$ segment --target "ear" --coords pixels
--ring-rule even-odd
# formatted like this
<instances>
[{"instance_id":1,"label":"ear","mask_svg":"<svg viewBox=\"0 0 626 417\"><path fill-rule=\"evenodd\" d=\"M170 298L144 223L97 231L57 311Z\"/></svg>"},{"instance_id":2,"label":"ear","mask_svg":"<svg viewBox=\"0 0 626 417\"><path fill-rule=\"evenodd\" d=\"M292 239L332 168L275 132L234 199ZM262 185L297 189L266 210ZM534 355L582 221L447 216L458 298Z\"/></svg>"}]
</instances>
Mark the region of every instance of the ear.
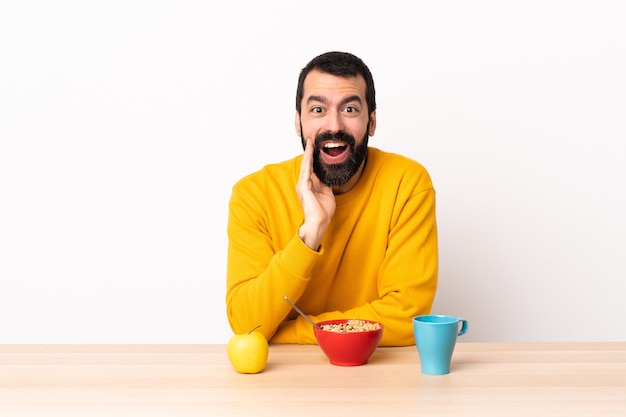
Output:
<instances>
[{"instance_id":1,"label":"ear","mask_svg":"<svg viewBox=\"0 0 626 417\"><path fill-rule=\"evenodd\" d=\"M368 129L368 135L370 136L374 136L376 128L376 111L373 111L370 116L369 124Z\"/></svg>"},{"instance_id":2,"label":"ear","mask_svg":"<svg viewBox=\"0 0 626 417\"><path fill-rule=\"evenodd\" d=\"M295 126L296 134L299 138L300 137L302 136L301 127L301 122L300 115L298 111L296 111L295 116Z\"/></svg>"}]
</instances>

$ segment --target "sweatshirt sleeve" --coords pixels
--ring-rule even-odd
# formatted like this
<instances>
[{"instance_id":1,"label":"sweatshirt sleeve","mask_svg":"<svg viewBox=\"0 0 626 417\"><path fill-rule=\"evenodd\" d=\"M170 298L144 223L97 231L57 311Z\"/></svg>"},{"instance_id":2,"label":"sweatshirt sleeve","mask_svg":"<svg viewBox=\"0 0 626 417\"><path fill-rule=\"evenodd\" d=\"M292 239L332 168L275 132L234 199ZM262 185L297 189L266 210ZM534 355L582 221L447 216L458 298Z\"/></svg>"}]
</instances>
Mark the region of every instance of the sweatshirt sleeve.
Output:
<instances>
[{"instance_id":1,"label":"sweatshirt sleeve","mask_svg":"<svg viewBox=\"0 0 626 417\"><path fill-rule=\"evenodd\" d=\"M321 255L307 247L297 236L297 227L293 228L291 239L280 249L275 248L275 237L269 234L267 217L264 212L268 207L258 199L263 198L262 193L249 191L245 186L236 185L233 190L229 204L228 233L227 281L226 304L229 323L234 333L246 333L255 328L269 340L291 310L289 305L283 298L284 294L292 300L297 300L305 290L314 266Z\"/></svg>"},{"instance_id":2,"label":"sweatshirt sleeve","mask_svg":"<svg viewBox=\"0 0 626 417\"><path fill-rule=\"evenodd\" d=\"M380 299L372 303L371 308L376 314L385 317L386 328L383 335L382 345L405 345L414 343L412 319L415 315L429 314L434 300L438 281L438 247L437 228L435 216L435 191L432 189L423 191L407 200L389 234L389 241L387 255L378 278L378 288Z\"/></svg>"}]
</instances>

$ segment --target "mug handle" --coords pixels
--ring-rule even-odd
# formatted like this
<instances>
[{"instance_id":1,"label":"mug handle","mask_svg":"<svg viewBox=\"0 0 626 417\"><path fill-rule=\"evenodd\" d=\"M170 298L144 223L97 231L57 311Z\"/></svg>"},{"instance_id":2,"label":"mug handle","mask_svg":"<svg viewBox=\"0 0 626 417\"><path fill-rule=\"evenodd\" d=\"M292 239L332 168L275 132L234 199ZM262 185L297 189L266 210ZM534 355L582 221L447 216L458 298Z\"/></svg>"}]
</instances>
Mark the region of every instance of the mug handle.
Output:
<instances>
[{"instance_id":1,"label":"mug handle","mask_svg":"<svg viewBox=\"0 0 626 417\"><path fill-rule=\"evenodd\" d=\"M463 335L467 332L468 328L468 322L467 320L463 318L460 318L458 319L461 324L461 328L458 333L457 336L459 336Z\"/></svg>"}]
</instances>

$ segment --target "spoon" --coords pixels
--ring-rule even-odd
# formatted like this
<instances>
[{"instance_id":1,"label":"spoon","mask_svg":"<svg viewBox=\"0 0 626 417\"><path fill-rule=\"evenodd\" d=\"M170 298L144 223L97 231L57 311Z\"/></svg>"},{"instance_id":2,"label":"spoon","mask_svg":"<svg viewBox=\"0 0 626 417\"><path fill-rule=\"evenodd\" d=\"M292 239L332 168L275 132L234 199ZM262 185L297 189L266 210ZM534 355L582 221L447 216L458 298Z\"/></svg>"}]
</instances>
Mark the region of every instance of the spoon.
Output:
<instances>
[{"instance_id":1,"label":"spoon","mask_svg":"<svg viewBox=\"0 0 626 417\"><path fill-rule=\"evenodd\" d=\"M320 330L321 330L320 326L319 326L314 322L301 310L285 295L282 297L290 304L292 308L308 321L316 328Z\"/></svg>"}]
</instances>

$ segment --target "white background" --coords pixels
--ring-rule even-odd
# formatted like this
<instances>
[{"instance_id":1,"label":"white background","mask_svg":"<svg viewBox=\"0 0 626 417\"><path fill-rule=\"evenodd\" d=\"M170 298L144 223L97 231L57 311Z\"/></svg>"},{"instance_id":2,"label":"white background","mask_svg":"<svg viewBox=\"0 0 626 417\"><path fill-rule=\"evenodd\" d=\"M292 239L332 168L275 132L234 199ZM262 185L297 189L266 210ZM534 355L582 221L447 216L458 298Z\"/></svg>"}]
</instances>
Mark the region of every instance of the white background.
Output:
<instances>
[{"instance_id":1,"label":"white background","mask_svg":"<svg viewBox=\"0 0 626 417\"><path fill-rule=\"evenodd\" d=\"M626 6L621 1L316 1L170 1L3 1L0 6L0 343L225 343L231 335L225 316L226 221L230 188L237 179L267 163L284 160L302 152L293 127L295 89L299 70L315 55L330 50L347 50L362 57L374 74L378 96L378 129L370 144L415 158L429 169L437 189L440 238L440 284L433 312L465 316L471 323L464 341L545 341L626 340L624 292L626 242L626 76Z\"/></svg>"}]
</instances>

